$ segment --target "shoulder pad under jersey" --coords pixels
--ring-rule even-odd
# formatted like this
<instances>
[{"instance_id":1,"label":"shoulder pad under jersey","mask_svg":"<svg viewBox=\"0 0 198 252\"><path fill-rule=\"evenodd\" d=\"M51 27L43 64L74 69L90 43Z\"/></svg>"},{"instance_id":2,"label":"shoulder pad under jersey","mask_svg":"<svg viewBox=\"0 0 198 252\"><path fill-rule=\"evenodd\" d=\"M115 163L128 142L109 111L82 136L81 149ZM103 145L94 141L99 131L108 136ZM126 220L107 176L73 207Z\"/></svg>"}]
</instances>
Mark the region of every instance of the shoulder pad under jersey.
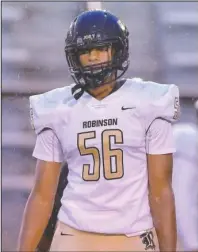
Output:
<instances>
[{"instance_id":1,"label":"shoulder pad under jersey","mask_svg":"<svg viewBox=\"0 0 198 252\"><path fill-rule=\"evenodd\" d=\"M43 130L45 128L53 128L53 123L56 119L57 111L58 108L62 107L62 105L66 105L69 101L73 99L73 97L71 91L72 85L70 86L66 86L62 88L58 88L47 92L42 94L30 96L29 100L30 102L30 112L31 124L36 133L37 134Z\"/></svg>"},{"instance_id":2,"label":"shoulder pad under jersey","mask_svg":"<svg viewBox=\"0 0 198 252\"><path fill-rule=\"evenodd\" d=\"M136 78L132 79L131 86L135 95L138 99L138 102L143 111L142 111L144 115L147 119L147 122L150 123L157 118L162 118L168 121L172 122L177 121L180 115L179 91L179 90L176 85L172 84L161 84L153 82L147 81L143 81L142 79Z\"/></svg>"}]
</instances>

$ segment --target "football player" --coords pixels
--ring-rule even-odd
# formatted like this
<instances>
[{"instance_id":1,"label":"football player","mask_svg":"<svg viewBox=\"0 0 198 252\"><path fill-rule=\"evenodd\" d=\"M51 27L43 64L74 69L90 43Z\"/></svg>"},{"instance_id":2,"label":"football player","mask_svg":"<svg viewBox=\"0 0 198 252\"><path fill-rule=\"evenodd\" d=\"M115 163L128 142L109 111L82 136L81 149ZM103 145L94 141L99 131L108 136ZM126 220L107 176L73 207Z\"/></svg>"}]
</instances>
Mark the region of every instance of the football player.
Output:
<instances>
[{"instance_id":1,"label":"football player","mask_svg":"<svg viewBox=\"0 0 198 252\"><path fill-rule=\"evenodd\" d=\"M177 227L178 231L179 243L181 249L185 251L198 251L198 182L198 158L197 154L198 148L198 130L196 125L184 123L180 123L173 127L173 131L176 142L176 147L177 151L174 156L173 171L173 188L175 196Z\"/></svg>"},{"instance_id":2,"label":"football player","mask_svg":"<svg viewBox=\"0 0 198 252\"><path fill-rule=\"evenodd\" d=\"M56 229L50 250L55 251L145 251L160 250L174 251L176 247L176 227L174 199L171 182L172 172L172 155L175 151L171 124L179 118L179 93L176 85L164 85L138 79L119 79L127 70L129 63L129 54L128 31L125 25L115 16L109 12L101 10L85 11L73 21L69 29L66 39L65 52L71 75L75 84L30 97L32 123L37 135L36 145L33 154L37 159L35 183L25 208L19 239L18 247L19 251L30 251L35 250L51 215L62 162L68 162L68 184L63 193Z\"/></svg>"}]
</instances>

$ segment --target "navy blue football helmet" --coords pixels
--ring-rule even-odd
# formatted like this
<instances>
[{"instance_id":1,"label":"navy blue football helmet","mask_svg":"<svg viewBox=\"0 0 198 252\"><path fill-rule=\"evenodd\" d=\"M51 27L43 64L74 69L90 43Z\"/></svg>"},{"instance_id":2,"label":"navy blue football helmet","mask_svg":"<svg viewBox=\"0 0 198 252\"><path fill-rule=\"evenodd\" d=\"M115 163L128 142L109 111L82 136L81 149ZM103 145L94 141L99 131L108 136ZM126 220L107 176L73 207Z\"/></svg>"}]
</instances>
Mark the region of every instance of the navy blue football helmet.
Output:
<instances>
[{"instance_id":1,"label":"navy blue football helmet","mask_svg":"<svg viewBox=\"0 0 198 252\"><path fill-rule=\"evenodd\" d=\"M129 65L129 46L128 37L129 33L125 25L115 16L109 12L102 10L93 10L89 11L86 11L79 15L75 19L71 24L65 41L65 51L66 57L69 67L70 72L72 77L78 86L84 87L84 89L91 88L95 88L103 84L106 84L105 80L113 73L115 73L115 80L121 77L126 71ZM100 64L96 64L91 66L87 66L83 67L80 63L79 58L80 52L88 50L99 47L108 47L110 46L113 48L115 52L112 57L111 61Z\"/></svg>"}]
</instances>

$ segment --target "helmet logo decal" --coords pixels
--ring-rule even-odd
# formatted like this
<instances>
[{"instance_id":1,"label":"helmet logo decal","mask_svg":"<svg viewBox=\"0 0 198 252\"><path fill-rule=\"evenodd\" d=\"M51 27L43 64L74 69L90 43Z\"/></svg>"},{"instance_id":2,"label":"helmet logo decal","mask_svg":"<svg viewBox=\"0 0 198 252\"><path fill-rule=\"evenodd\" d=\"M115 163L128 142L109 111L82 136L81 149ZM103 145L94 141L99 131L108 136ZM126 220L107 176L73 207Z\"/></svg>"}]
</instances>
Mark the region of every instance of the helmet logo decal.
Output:
<instances>
[{"instance_id":1,"label":"helmet logo decal","mask_svg":"<svg viewBox=\"0 0 198 252\"><path fill-rule=\"evenodd\" d=\"M95 39L96 35L94 32L93 34L89 34L84 36L83 39L86 40L90 40Z\"/></svg>"}]
</instances>

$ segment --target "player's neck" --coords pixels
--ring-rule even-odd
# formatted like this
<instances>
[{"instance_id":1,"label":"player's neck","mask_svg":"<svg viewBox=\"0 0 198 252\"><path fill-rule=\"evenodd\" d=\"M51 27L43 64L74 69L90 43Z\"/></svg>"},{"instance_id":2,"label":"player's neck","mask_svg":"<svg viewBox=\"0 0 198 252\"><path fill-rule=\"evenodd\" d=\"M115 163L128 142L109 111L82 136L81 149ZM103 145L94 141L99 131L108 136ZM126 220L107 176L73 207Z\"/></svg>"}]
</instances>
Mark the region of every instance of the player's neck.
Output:
<instances>
[{"instance_id":1,"label":"player's neck","mask_svg":"<svg viewBox=\"0 0 198 252\"><path fill-rule=\"evenodd\" d=\"M105 84L93 89L89 89L88 92L98 100L101 100L108 96L112 91L114 88L116 84L115 77L115 73L114 73L106 79L106 80L104 81L109 83Z\"/></svg>"},{"instance_id":2,"label":"player's neck","mask_svg":"<svg viewBox=\"0 0 198 252\"><path fill-rule=\"evenodd\" d=\"M109 83L93 89L90 89L88 90L90 94L96 98L97 100L101 100L108 96L112 91L116 83L115 81L110 83Z\"/></svg>"}]
</instances>

